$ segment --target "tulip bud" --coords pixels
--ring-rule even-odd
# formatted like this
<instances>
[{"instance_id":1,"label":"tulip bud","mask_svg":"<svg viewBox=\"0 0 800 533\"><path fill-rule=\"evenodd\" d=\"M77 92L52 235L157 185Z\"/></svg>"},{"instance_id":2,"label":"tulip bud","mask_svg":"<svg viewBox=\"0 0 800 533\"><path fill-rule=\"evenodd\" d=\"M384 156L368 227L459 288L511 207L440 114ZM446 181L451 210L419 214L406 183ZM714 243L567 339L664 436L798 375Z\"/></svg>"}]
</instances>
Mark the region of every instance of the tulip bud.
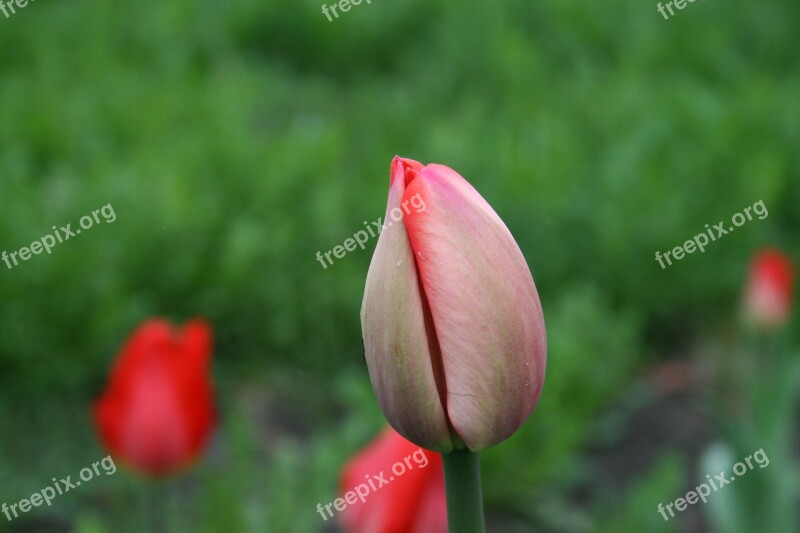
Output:
<instances>
[{"instance_id":1,"label":"tulip bud","mask_svg":"<svg viewBox=\"0 0 800 533\"><path fill-rule=\"evenodd\" d=\"M107 388L94 407L94 418L100 438L110 453L124 464L145 474L157 476L173 472L195 459L201 452L210 434L214 421L213 396L208 367L211 354L211 328L203 321L192 321L176 332L170 324L161 320L151 320L142 325L126 343L110 374Z\"/></svg>"},{"instance_id":2,"label":"tulip bud","mask_svg":"<svg viewBox=\"0 0 800 533\"><path fill-rule=\"evenodd\" d=\"M364 449L349 459L342 472L341 483L341 496L347 503L340 520L343 530L349 533L399 532L416 533L444 533L448 532L444 473L441 456L436 453L423 450L402 437L390 427ZM319 505L318 511L327 522L330 515Z\"/></svg>"},{"instance_id":3,"label":"tulip bud","mask_svg":"<svg viewBox=\"0 0 800 533\"><path fill-rule=\"evenodd\" d=\"M544 379L546 360L546 336L542 310L535 284L521 251L506 226L491 207L467 181L449 167L433 164L425 166L415 161L396 157L392 164L385 228L381 233L369 269L361 312L364 347L371 381L380 406L391 425L408 440L428 449L444 452L465 446L473 452L496 444L511 436L524 422L538 403Z\"/></svg>"},{"instance_id":4,"label":"tulip bud","mask_svg":"<svg viewBox=\"0 0 800 533\"><path fill-rule=\"evenodd\" d=\"M790 261L786 255L777 250L766 249L760 252L751 263L745 294L744 310L746 321L755 328L763 330L776 330L783 326L789 321L793 309L794 277L794 272Z\"/></svg>"}]
</instances>

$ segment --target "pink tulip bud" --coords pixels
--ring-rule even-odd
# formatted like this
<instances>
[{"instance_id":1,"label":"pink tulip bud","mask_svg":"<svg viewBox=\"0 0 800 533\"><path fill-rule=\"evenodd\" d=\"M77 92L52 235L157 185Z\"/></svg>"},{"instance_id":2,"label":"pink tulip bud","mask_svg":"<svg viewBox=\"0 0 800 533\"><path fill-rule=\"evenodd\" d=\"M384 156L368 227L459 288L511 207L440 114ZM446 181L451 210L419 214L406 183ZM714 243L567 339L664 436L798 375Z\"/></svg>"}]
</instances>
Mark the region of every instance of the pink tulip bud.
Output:
<instances>
[{"instance_id":1,"label":"pink tulip bud","mask_svg":"<svg viewBox=\"0 0 800 533\"><path fill-rule=\"evenodd\" d=\"M372 384L380 406L392 426L409 441L428 449L443 452L465 446L473 452L497 444L512 435L525 421L537 404L544 381L546 361L546 333L540 301L531 273L515 240L495 211L463 177L445 165L425 165L395 156L392 166L386 217L368 273L361 313L366 358Z\"/></svg>"},{"instance_id":2,"label":"pink tulip bud","mask_svg":"<svg viewBox=\"0 0 800 533\"><path fill-rule=\"evenodd\" d=\"M790 320L793 304L794 282L794 272L790 261L786 255L779 251L770 249L762 251L755 257L751 265L745 295L745 302L744 309L747 322L759 330L775 330L785 325Z\"/></svg>"}]
</instances>

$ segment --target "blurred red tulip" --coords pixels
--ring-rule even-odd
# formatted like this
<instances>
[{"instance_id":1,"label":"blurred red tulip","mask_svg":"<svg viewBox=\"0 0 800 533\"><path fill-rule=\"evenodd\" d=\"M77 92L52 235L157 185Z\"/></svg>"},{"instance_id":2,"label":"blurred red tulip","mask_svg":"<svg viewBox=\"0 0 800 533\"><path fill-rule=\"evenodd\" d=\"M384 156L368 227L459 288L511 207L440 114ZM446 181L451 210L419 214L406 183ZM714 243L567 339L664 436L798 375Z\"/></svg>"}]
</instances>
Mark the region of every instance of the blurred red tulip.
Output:
<instances>
[{"instance_id":1,"label":"blurred red tulip","mask_svg":"<svg viewBox=\"0 0 800 533\"><path fill-rule=\"evenodd\" d=\"M447 533L447 515L444 476L440 454L419 448L388 427L381 435L347 463L343 470L341 489L343 498L350 492L367 495L346 506L341 515L342 527L349 533ZM386 482L383 486L380 477Z\"/></svg>"},{"instance_id":2,"label":"blurred red tulip","mask_svg":"<svg viewBox=\"0 0 800 533\"><path fill-rule=\"evenodd\" d=\"M777 250L771 249L766 249L757 254L751 264L745 297L745 315L748 322L758 328L766 330L773 330L781 327L789 321L792 312L793 304L795 276L791 262L785 254Z\"/></svg>"},{"instance_id":3,"label":"blurred red tulip","mask_svg":"<svg viewBox=\"0 0 800 533\"><path fill-rule=\"evenodd\" d=\"M112 455L135 470L155 476L171 473L187 465L199 455L210 434L215 419L212 388L209 372L212 340L211 327L202 320L190 321L178 332L165 320L150 320L138 328L126 343L111 372L107 388L94 406L94 419L101 440Z\"/></svg>"}]
</instances>

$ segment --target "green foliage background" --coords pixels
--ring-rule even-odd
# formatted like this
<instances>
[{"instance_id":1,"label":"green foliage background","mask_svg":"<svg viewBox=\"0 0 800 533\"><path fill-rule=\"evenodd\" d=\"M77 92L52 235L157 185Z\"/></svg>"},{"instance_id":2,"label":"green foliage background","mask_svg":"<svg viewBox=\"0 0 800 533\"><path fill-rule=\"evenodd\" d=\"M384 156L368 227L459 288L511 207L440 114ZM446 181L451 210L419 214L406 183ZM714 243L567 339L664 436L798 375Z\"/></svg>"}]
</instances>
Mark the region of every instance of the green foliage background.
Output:
<instances>
[{"instance_id":1,"label":"green foliage background","mask_svg":"<svg viewBox=\"0 0 800 533\"><path fill-rule=\"evenodd\" d=\"M800 6L791 0L756 3L696 2L666 22L651 3L637 1L577 2L414 0L363 4L329 24L315 2L101 1L47 2L41 0L0 21L0 251L17 249L111 202L118 218L113 224L102 224L11 270L0 266L0 499L22 499L54 475L75 470L101 456L89 423L87 406L102 388L109 364L126 335L145 318L158 314L179 321L199 314L213 321L217 345L215 363L223 422L209 459L176 499L177 531L202 522L210 530L310 531L323 525L313 507L334 497L340 463L382 427L363 362L358 313L373 242L325 269L314 259L384 213L390 158L396 154L451 166L471 181L507 223L532 267L548 321L550 362L542 406L518 435L485 456L486 501L505 529L592 530L592 524L641 524L642 508L619 496L615 516L597 522L588 506L578 512L565 494L589 474L582 453L596 435L595 419L614 405L644 366L683 349L733 319L747 260L758 247L772 243L796 254L800 214L800 77L797 30ZM138 511L130 502L138 485L112 476L47 512L83 531L102 531ZM770 211L767 219L750 223L663 271L653 258L761 199ZM633 497L664 502L680 494L682 462L664 458ZM269 404L265 419L252 413Z\"/></svg>"}]
</instances>

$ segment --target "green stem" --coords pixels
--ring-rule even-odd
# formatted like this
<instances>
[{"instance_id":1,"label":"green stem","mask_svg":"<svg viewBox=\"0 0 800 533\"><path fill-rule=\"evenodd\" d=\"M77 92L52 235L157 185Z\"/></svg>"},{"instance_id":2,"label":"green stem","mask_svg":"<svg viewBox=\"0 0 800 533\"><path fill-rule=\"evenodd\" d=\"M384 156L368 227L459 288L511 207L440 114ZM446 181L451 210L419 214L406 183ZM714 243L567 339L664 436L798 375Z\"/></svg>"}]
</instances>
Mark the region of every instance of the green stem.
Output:
<instances>
[{"instance_id":1,"label":"green stem","mask_svg":"<svg viewBox=\"0 0 800 533\"><path fill-rule=\"evenodd\" d=\"M147 484L149 496L150 529L154 533L160 533L166 530L165 527L166 521L165 482L158 480L154 480Z\"/></svg>"},{"instance_id":2,"label":"green stem","mask_svg":"<svg viewBox=\"0 0 800 533\"><path fill-rule=\"evenodd\" d=\"M465 448L442 455L445 474L449 533L484 533L485 529L480 473L479 454Z\"/></svg>"}]
</instances>

